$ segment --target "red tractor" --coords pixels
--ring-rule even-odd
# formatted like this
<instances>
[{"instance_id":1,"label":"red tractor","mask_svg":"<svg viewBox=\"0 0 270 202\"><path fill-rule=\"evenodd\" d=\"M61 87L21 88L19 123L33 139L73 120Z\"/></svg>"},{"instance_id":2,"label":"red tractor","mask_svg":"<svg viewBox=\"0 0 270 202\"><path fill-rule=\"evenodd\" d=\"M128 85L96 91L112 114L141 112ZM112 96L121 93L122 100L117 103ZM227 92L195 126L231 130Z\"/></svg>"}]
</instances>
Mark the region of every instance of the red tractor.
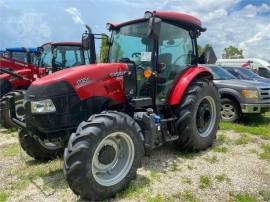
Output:
<instances>
[{"instance_id":1,"label":"red tractor","mask_svg":"<svg viewBox=\"0 0 270 202\"><path fill-rule=\"evenodd\" d=\"M50 42L52 43L47 43L38 48L38 53L40 54L36 59L37 66L34 66L31 61L26 62L18 61L3 57L1 59L1 67L6 67L1 69L2 74L0 76L1 90L0 109L1 125L7 128L13 127L15 126L10 119L9 104L9 100L14 97L17 103L16 108L17 116L23 118L24 110L22 105L23 101L23 94L25 90L29 87L31 83L37 79L45 76L49 74L63 69L80 65L89 64L89 54L82 49L81 43L77 42L58 42L54 43Z\"/></svg>"},{"instance_id":2,"label":"red tractor","mask_svg":"<svg viewBox=\"0 0 270 202\"><path fill-rule=\"evenodd\" d=\"M22 128L19 132L19 137L22 148L31 156L40 160L49 160L60 154L67 144L64 154L64 172L69 186L77 195L90 200L102 200L112 196L126 187L135 176L144 154L168 142L174 141L177 148L189 151L198 151L203 150L211 146L215 138L220 118L220 106L219 95L212 81L212 75L206 67L197 64L204 61L198 57L197 37L206 29L202 27L200 20L188 15L175 12L165 12L156 11L145 13L144 18L134 20L118 24L108 24L108 29L112 31L109 47L108 64L85 65L74 69L67 69L45 77L32 83L25 95L26 118L24 123L16 118L13 110L12 114L13 120ZM94 36L90 34L84 38L83 44L90 44L85 42Z\"/></svg>"}]
</instances>

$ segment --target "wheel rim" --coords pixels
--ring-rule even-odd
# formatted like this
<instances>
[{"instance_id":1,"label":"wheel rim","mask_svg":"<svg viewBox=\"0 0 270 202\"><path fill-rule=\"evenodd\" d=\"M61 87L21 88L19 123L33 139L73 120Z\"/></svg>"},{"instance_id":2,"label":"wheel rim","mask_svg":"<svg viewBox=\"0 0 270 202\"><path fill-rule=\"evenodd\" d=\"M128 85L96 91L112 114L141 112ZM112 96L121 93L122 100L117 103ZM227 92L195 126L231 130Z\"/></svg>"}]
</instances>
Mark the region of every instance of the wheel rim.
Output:
<instances>
[{"instance_id":1,"label":"wheel rim","mask_svg":"<svg viewBox=\"0 0 270 202\"><path fill-rule=\"evenodd\" d=\"M19 100L15 102L15 109L16 117L21 120L24 120L25 114L25 110L23 100Z\"/></svg>"},{"instance_id":2,"label":"wheel rim","mask_svg":"<svg viewBox=\"0 0 270 202\"><path fill-rule=\"evenodd\" d=\"M199 105L198 108L196 116L196 123L198 132L200 136L205 137L209 136L214 127L216 118L216 106L215 102L213 98L209 96L207 96L202 99L201 100Z\"/></svg>"},{"instance_id":3,"label":"wheel rim","mask_svg":"<svg viewBox=\"0 0 270 202\"><path fill-rule=\"evenodd\" d=\"M222 104L221 107L221 113L222 119L229 120L233 118L235 116L236 112L235 107L232 105L228 103L224 103L226 104Z\"/></svg>"},{"instance_id":4,"label":"wheel rim","mask_svg":"<svg viewBox=\"0 0 270 202\"><path fill-rule=\"evenodd\" d=\"M107 136L100 142L95 151L92 161L92 172L95 179L100 185L105 186L111 186L116 184L120 182L128 173L133 163L134 159L134 152L135 154L134 145L132 140L125 132L116 132Z\"/></svg>"}]
</instances>

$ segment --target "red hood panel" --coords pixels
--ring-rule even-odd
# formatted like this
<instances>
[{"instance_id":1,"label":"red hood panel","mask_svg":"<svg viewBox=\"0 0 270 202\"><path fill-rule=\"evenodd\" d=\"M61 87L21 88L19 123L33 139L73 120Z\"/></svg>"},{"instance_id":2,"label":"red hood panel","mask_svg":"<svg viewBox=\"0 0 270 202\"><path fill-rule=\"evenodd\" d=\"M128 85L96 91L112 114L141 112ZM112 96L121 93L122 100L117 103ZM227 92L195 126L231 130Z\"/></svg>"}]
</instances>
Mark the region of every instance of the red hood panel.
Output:
<instances>
[{"instance_id":1,"label":"red hood panel","mask_svg":"<svg viewBox=\"0 0 270 202\"><path fill-rule=\"evenodd\" d=\"M108 76L112 73L118 72L122 72L127 70L127 65L120 63L111 63L109 64L99 64L85 65L62 70L54 73L50 75L44 77L33 82L32 85L39 86L46 86L58 82L62 81L66 81L70 84L81 99L85 99L94 96L104 96L109 97L115 101L122 102L124 98L123 82L122 76L118 77L112 77Z\"/></svg>"}]
</instances>

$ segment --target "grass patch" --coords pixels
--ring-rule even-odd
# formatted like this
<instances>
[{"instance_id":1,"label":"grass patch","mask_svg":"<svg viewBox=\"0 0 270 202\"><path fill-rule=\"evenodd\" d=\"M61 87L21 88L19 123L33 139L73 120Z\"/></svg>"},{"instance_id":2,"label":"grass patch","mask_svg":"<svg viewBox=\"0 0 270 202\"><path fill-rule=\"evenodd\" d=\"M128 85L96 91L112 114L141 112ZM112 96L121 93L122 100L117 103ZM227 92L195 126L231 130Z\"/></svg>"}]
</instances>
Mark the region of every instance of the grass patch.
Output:
<instances>
[{"instance_id":1,"label":"grass patch","mask_svg":"<svg viewBox=\"0 0 270 202\"><path fill-rule=\"evenodd\" d=\"M232 201L235 202L255 202L257 201L255 197L251 195L247 194L241 194L239 193L234 196Z\"/></svg>"},{"instance_id":2,"label":"grass patch","mask_svg":"<svg viewBox=\"0 0 270 202\"><path fill-rule=\"evenodd\" d=\"M172 202L177 201L192 202L197 202L201 201L190 191L186 190L184 192L180 192L172 195L173 196L168 197L162 201L168 201Z\"/></svg>"},{"instance_id":3,"label":"grass patch","mask_svg":"<svg viewBox=\"0 0 270 202\"><path fill-rule=\"evenodd\" d=\"M220 175L216 175L215 178L218 182L230 182L230 179L224 174Z\"/></svg>"},{"instance_id":4,"label":"grass patch","mask_svg":"<svg viewBox=\"0 0 270 202\"><path fill-rule=\"evenodd\" d=\"M192 183L192 182L191 178L187 177L183 177L181 181L182 181L182 183L191 185Z\"/></svg>"},{"instance_id":5,"label":"grass patch","mask_svg":"<svg viewBox=\"0 0 270 202\"><path fill-rule=\"evenodd\" d=\"M0 195L0 202L4 202L7 201L9 194L5 192L2 192L1 190Z\"/></svg>"},{"instance_id":6,"label":"grass patch","mask_svg":"<svg viewBox=\"0 0 270 202\"><path fill-rule=\"evenodd\" d=\"M270 190L262 190L260 191L259 192L260 196L262 197L264 201L270 201Z\"/></svg>"},{"instance_id":7,"label":"grass patch","mask_svg":"<svg viewBox=\"0 0 270 202\"><path fill-rule=\"evenodd\" d=\"M270 162L270 144L263 144L262 146L263 152L259 154L260 158L262 159L269 160Z\"/></svg>"},{"instance_id":8,"label":"grass patch","mask_svg":"<svg viewBox=\"0 0 270 202\"><path fill-rule=\"evenodd\" d=\"M267 113L263 115L255 118L246 118L239 123L234 123L226 122L222 121L220 124L220 129L223 130L233 130L240 133L248 133L262 137L263 139L270 140L270 113Z\"/></svg>"},{"instance_id":9,"label":"grass patch","mask_svg":"<svg viewBox=\"0 0 270 202\"><path fill-rule=\"evenodd\" d=\"M216 163L220 160L218 160L216 155L215 155L211 157L209 156L203 158L208 162L212 164Z\"/></svg>"},{"instance_id":10,"label":"grass patch","mask_svg":"<svg viewBox=\"0 0 270 202\"><path fill-rule=\"evenodd\" d=\"M228 148L223 146L219 147L218 146L214 146L212 149L212 151L222 153L227 153L228 152Z\"/></svg>"},{"instance_id":11,"label":"grass patch","mask_svg":"<svg viewBox=\"0 0 270 202\"><path fill-rule=\"evenodd\" d=\"M150 197L148 196L146 201L149 202L163 202L164 200L161 194L159 194L153 197Z\"/></svg>"},{"instance_id":12,"label":"grass patch","mask_svg":"<svg viewBox=\"0 0 270 202\"><path fill-rule=\"evenodd\" d=\"M160 173L154 170L152 170L151 169L150 174L151 179L158 180L160 180Z\"/></svg>"},{"instance_id":13,"label":"grass patch","mask_svg":"<svg viewBox=\"0 0 270 202\"><path fill-rule=\"evenodd\" d=\"M17 128L9 128L8 131L8 133L13 133L17 131Z\"/></svg>"},{"instance_id":14,"label":"grass patch","mask_svg":"<svg viewBox=\"0 0 270 202\"><path fill-rule=\"evenodd\" d=\"M20 151L20 147L19 144L11 144L9 145L2 150L3 155L7 157L14 156L18 155Z\"/></svg>"},{"instance_id":15,"label":"grass patch","mask_svg":"<svg viewBox=\"0 0 270 202\"><path fill-rule=\"evenodd\" d=\"M142 178L135 181L132 181L128 187L128 188L124 190L118 194L117 195L118 197L123 198L133 198L141 194L145 189L147 187L150 185L150 179L149 179L145 177L140 177Z\"/></svg>"},{"instance_id":16,"label":"grass patch","mask_svg":"<svg viewBox=\"0 0 270 202\"><path fill-rule=\"evenodd\" d=\"M235 139L235 144L237 145L241 145L248 144L252 139L250 135L246 134L241 134L241 138L240 136L236 141Z\"/></svg>"},{"instance_id":17,"label":"grass patch","mask_svg":"<svg viewBox=\"0 0 270 202\"><path fill-rule=\"evenodd\" d=\"M199 184L199 188L204 189L211 187L212 184L211 179L209 176L200 176Z\"/></svg>"}]
</instances>

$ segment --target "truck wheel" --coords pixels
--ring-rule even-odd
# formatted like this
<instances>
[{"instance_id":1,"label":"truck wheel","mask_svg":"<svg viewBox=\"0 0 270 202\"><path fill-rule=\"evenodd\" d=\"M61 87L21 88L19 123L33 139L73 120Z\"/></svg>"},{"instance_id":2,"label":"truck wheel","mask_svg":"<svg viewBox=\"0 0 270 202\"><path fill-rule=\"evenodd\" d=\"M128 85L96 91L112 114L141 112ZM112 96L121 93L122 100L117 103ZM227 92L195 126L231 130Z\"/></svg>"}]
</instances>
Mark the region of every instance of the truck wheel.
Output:
<instances>
[{"instance_id":1,"label":"truck wheel","mask_svg":"<svg viewBox=\"0 0 270 202\"><path fill-rule=\"evenodd\" d=\"M63 148L49 149L45 148L40 142L31 136L26 133L28 132L24 129L19 129L18 135L19 137L19 141L22 148L28 155L39 161L46 161L54 159L63 155Z\"/></svg>"},{"instance_id":2,"label":"truck wheel","mask_svg":"<svg viewBox=\"0 0 270 202\"><path fill-rule=\"evenodd\" d=\"M192 82L188 88L185 93L182 101L180 105L178 106L176 111L179 118L176 123L176 127L179 138L176 142L177 148L188 151L199 151L207 148L212 145L214 140L215 140L219 122L220 118L220 104L219 95L217 90L212 81L202 78L198 78Z\"/></svg>"},{"instance_id":3,"label":"truck wheel","mask_svg":"<svg viewBox=\"0 0 270 202\"><path fill-rule=\"evenodd\" d=\"M24 116L25 112L23 103L24 91L12 91L2 97L0 101L0 123L3 127L9 129L7 128L17 127L16 124L13 123L10 116L10 101L13 97L15 101L15 109L17 118L22 119L24 119Z\"/></svg>"},{"instance_id":4,"label":"truck wheel","mask_svg":"<svg viewBox=\"0 0 270 202\"><path fill-rule=\"evenodd\" d=\"M230 122L234 122L238 120L240 116L240 109L238 105L235 101L228 98L222 98L221 101L221 116L222 120Z\"/></svg>"},{"instance_id":5,"label":"truck wheel","mask_svg":"<svg viewBox=\"0 0 270 202\"><path fill-rule=\"evenodd\" d=\"M91 200L103 200L114 195L121 190L127 187L130 181L136 177L136 172L141 163L142 156L144 155L143 138L141 130L138 124L130 117L124 113L112 111L108 111L100 114L92 115L89 120L80 124L76 132L72 134L69 140L68 146L65 150L64 157L64 172L68 183L73 192L85 199Z\"/></svg>"}]
</instances>

